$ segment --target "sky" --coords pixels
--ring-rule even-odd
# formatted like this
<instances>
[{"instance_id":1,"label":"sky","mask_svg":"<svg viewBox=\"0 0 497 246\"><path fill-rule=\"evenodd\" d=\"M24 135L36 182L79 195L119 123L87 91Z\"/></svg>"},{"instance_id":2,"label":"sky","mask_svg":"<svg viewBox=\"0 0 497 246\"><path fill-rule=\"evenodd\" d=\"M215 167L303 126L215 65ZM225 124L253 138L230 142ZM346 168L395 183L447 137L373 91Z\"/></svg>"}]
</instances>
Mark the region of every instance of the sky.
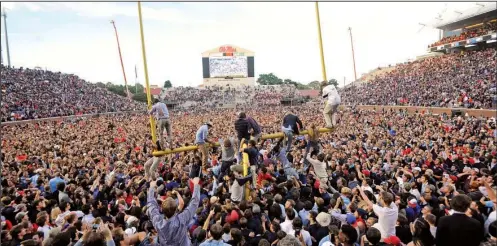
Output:
<instances>
[{"instance_id":1,"label":"sky","mask_svg":"<svg viewBox=\"0 0 497 246\"><path fill-rule=\"evenodd\" d=\"M148 2L142 4L143 22L150 84L162 86L165 80L170 80L174 86L196 86L202 83L201 52L227 44L238 46L255 52L255 74L272 73L283 79L290 79L304 83L322 79L315 7L314 2L238 2L232 3L220 2L170 3ZM128 84L133 85L135 81L135 64L138 71L138 82L143 84L145 80L143 64L137 4L132 2L2 2L2 7L7 8L7 20L11 62L14 67L40 67L55 71L75 74L90 82L111 82L115 84L124 84L115 35L110 20L114 20L117 27ZM406 61L427 53L427 46L438 39L439 31L430 27L423 27L418 23L433 23L438 14L456 9L462 11L476 3L405 2L401 3L382 2L324 2L319 4L326 70L329 78L335 78L342 84L344 80L348 83L354 80L354 73L350 37L348 26L352 28L357 77L378 67ZM1 19L2 55L6 64L4 23Z\"/></svg>"}]
</instances>

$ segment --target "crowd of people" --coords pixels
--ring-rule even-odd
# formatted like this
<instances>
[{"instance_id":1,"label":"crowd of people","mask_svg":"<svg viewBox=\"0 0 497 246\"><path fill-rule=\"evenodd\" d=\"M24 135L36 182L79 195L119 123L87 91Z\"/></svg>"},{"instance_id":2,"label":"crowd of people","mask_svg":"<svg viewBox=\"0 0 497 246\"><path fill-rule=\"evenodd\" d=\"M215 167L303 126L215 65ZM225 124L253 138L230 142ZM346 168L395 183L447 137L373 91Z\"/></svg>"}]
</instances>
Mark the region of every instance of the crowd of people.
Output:
<instances>
[{"instance_id":1,"label":"crowd of people","mask_svg":"<svg viewBox=\"0 0 497 246\"><path fill-rule=\"evenodd\" d=\"M402 105L436 107L494 108L497 106L496 88L497 60L497 53L495 49L490 48L482 51L473 51L428 58L399 65L393 70L360 85L348 87L341 91L345 104L356 105Z\"/></svg>"},{"instance_id":2,"label":"crowd of people","mask_svg":"<svg viewBox=\"0 0 497 246\"><path fill-rule=\"evenodd\" d=\"M495 119L412 114L401 111L367 111L350 108L342 109L332 133L318 133L314 130L324 123L319 107L274 107L251 108L238 114L232 109L202 109L169 112L172 147L191 146L203 141L222 144L203 153L199 151L183 152L152 158L152 150L158 147L150 139L147 115L102 116L71 121L55 121L20 125L2 126L2 228L1 245L258 245L410 245L490 245L496 243L497 233L495 188L497 177L497 155ZM248 141L248 148L240 148L239 140L282 131L295 134L303 130L310 130L311 135L271 140ZM250 174L244 177L239 152L249 153ZM251 189L243 195L243 185L248 185Z\"/></svg>"},{"instance_id":3,"label":"crowd of people","mask_svg":"<svg viewBox=\"0 0 497 246\"><path fill-rule=\"evenodd\" d=\"M443 37L442 39L430 45L429 47L434 47L458 41L462 41L468 39L477 37L492 33L495 33L497 29L497 22L493 21L495 22L487 22L483 23L483 25L476 27L468 29L463 29L459 35L455 35Z\"/></svg>"},{"instance_id":4,"label":"crowd of people","mask_svg":"<svg viewBox=\"0 0 497 246\"><path fill-rule=\"evenodd\" d=\"M113 93L104 88L100 88L93 84L87 82L74 75L55 72L40 69L18 68L6 67L2 65L1 70L1 86L2 92L1 109L1 122L10 121L84 114L124 111L145 110L145 105L142 103L135 102Z\"/></svg>"},{"instance_id":5,"label":"crowd of people","mask_svg":"<svg viewBox=\"0 0 497 246\"><path fill-rule=\"evenodd\" d=\"M275 86L242 86L234 87L208 86L204 88L184 87L177 87L166 90L161 97L168 101L177 102L181 108L192 107L207 107L211 108L229 104L230 105L234 104L240 107L263 105L267 105L280 106L282 98L298 98L302 97L294 85L277 85Z\"/></svg>"},{"instance_id":6,"label":"crowd of people","mask_svg":"<svg viewBox=\"0 0 497 246\"><path fill-rule=\"evenodd\" d=\"M211 78L222 77L248 77L248 68L247 57L241 57L237 56L231 57L226 56L224 57L211 57L209 60L209 69Z\"/></svg>"}]
</instances>

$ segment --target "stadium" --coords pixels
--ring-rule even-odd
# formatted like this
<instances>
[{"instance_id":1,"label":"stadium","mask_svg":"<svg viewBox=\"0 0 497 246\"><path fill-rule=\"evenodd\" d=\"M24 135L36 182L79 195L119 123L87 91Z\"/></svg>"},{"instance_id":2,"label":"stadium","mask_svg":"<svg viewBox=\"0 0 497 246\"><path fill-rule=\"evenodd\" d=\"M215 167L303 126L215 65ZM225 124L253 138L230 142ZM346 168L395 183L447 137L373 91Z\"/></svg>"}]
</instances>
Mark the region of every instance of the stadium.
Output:
<instances>
[{"instance_id":1,"label":"stadium","mask_svg":"<svg viewBox=\"0 0 497 246\"><path fill-rule=\"evenodd\" d=\"M492 3L456 11L455 17L441 15L432 23L422 24L439 30L439 38L433 43L420 43L418 47L426 47L426 53L411 60L390 66L374 68L347 85L339 86L337 82L327 78L319 14L319 4L315 2L323 80L305 84L277 78L274 74L259 74L255 69L255 52L262 58L264 51L227 44L202 52L202 77L198 65L198 86L174 86L168 79L162 88L149 80L147 58L142 18L142 3L138 3L138 11L145 79L144 84L128 84L116 26L112 20L118 51L124 85L86 80L74 74L35 67L31 68L17 67L11 61L5 11L3 17L1 81L1 125L2 131L0 201L2 245L78 246L131 245L205 245L268 246L275 245L330 246L382 245L395 246L484 246L497 244L497 132L496 121L497 97L497 7ZM199 63L199 55L191 58ZM180 63L184 56L173 60Z\"/></svg>"},{"instance_id":2,"label":"stadium","mask_svg":"<svg viewBox=\"0 0 497 246\"><path fill-rule=\"evenodd\" d=\"M254 52L238 47L230 45L224 45L202 53L203 82L202 86L220 86L225 87L232 86L230 87L247 86L255 86L254 71Z\"/></svg>"}]
</instances>

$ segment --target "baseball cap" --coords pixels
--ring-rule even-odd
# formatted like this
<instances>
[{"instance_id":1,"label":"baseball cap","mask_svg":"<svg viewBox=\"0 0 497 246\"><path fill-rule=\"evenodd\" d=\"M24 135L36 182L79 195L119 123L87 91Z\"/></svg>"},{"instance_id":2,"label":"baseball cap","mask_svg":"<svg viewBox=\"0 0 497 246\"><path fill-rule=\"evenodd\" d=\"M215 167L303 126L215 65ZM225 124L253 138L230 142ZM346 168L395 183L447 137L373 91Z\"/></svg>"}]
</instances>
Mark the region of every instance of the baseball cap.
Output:
<instances>
[{"instance_id":1,"label":"baseball cap","mask_svg":"<svg viewBox=\"0 0 497 246\"><path fill-rule=\"evenodd\" d=\"M346 215L346 219L347 223L351 225L355 223L356 221L356 217L353 215L355 214L349 213Z\"/></svg>"},{"instance_id":2,"label":"baseball cap","mask_svg":"<svg viewBox=\"0 0 497 246\"><path fill-rule=\"evenodd\" d=\"M18 223L19 222L24 218L22 217L26 216L26 213L22 212L21 212L17 214L16 214L15 219Z\"/></svg>"},{"instance_id":3,"label":"baseball cap","mask_svg":"<svg viewBox=\"0 0 497 246\"><path fill-rule=\"evenodd\" d=\"M414 199L409 200L408 205L412 207L416 207L417 205L417 200L413 198Z\"/></svg>"}]
</instances>

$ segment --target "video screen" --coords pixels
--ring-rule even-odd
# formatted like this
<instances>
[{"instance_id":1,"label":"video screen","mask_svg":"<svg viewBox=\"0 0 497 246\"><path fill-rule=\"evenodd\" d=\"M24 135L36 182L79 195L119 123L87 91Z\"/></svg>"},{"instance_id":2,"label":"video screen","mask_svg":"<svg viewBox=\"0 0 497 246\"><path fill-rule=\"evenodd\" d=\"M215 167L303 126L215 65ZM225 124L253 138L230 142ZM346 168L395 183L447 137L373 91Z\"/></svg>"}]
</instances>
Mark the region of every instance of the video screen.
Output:
<instances>
[{"instance_id":1,"label":"video screen","mask_svg":"<svg viewBox=\"0 0 497 246\"><path fill-rule=\"evenodd\" d=\"M213 78L238 77L247 77L248 75L247 57L243 56L235 57L230 56L228 57L209 57L209 63L210 77Z\"/></svg>"}]
</instances>

